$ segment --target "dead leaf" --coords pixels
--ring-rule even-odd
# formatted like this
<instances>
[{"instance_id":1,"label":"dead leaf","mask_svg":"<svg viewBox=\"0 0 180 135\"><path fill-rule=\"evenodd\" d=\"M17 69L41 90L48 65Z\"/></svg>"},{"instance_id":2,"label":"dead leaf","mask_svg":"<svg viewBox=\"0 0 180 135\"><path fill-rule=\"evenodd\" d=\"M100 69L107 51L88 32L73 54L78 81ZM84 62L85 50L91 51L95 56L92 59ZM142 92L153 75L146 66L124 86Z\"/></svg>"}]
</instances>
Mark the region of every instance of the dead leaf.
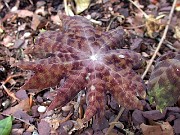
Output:
<instances>
[{"instance_id":1,"label":"dead leaf","mask_svg":"<svg viewBox=\"0 0 180 135\"><path fill-rule=\"evenodd\" d=\"M33 122L33 120L32 116L28 115L25 111L19 110L17 111L12 115L15 117L15 118L23 120L25 123L29 123Z\"/></svg>"},{"instance_id":2,"label":"dead leaf","mask_svg":"<svg viewBox=\"0 0 180 135\"><path fill-rule=\"evenodd\" d=\"M28 10L18 10L12 13L16 13L17 14L19 18L32 17L33 16L33 12Z\"/></svg>"},{"instance_id":3,"label":"dead leaf","mask_svg":"<svg viewBox=\"0 0 180 135\"><path fill-rule=\"evenodd\" d=\"M176 25L178 26L175 26L174 31L174 35L172 36L180 41L180 26Z\"/></svg>"},{"instance_id":4,"label":"dead leaf","mask_svg":"<svg viewBox=\"0 0 180 135\"><path fill-rule=\"evenodd\" d=\"M8 115L13 114L19 110L29 111L30 109L29 102L29 98L25 99L21 101L20 102L20 103L15 106L8 109L4 111L3 110L3 114L7 114Z\"/></svg>"},{"instance_id":5,"label":"dead leaf","mask_svg":"<svg viewBox=\"0 0 180 135\"><path fill-rule=\"evenodd\" d=\"M61 25L62 25L62 23L60 19L58 14L54 16L52 14L51 16L51 20L52 20L54 24Z\"/></svg>"},{"instance_id":6,"label":"dead leaf","mask_svg":"<svg viewBox=\"0 0 180 135\"><path fill-rule=\"evenodd\" d=\"M15 96L21 100L26 100L28 97L27 92L24 90L18 90L15 95L17 95Z\"/></svg>"},{"instance_id":7,"label":"dead leaf","mask_svg":"<svg viewBox=\"0 0 180 135\"><path fill-rule=\"evenodd\" d=\"M23 128L14 128L13 130L12 128L11 134L14 135L22 135L25 129Z\"/></svg>"},{"instance_id":8,"label":"dead leaf","mask_svg":"<svg viewBox=\"0 0 180 135\"><path fill-rule=\"evenodd\" d=\"M90 3L90 0L75 0L76 6L76 14L80 14L82 12L87 9Z\"/></svg>"},{"instance_id":9,"label":"dead leaf","mask_svg":"<svg viewBox=\"0 0 180 135\"><path fill-rule=\"evenodd\" d=\"M142 38L134 38L136 39L131 39L131 43L132 43L130 47L132 49L130 50L135 50L139 51L141 46L141 44L143 40Z\"/></svg>"},{"instance_id":10,"label":"dead leaf","mask_svg":"<svg viewBox=\"0 0 180 135\"><path fill-rule=\"evenodd\" d=\"M136 109L132 114L132 119L135 126L137 126L143 123L146 123L146 119L143 117L142 112L144 111L138 110Z\"/></svg>"},{"instance_id":11,"label":"dead leaf","mask_svg":"<svg viewBox=\"0 0 180 135\"><path fill-rule=\"evenodd\" d=\"M68 134L69 131L73 128L74 124L71 120L69 120L61 124L59 128L57 130L60 135L63 134L61 135Z\"/></svg>"},{"instance_id":12,"label":"dead leaf","mask_svg":"<svg viewBox=\"0 0 180 135\"><path fill-rule=\"evenodd\" d=\"M142 128L143 135L174 135L173 129L171 125L167 122L163 122L162 124L156 125L145 125L144 123L140 125L141 130Z\"/></svg>"},{"instance_id":13,"label":"dead leaf","mask_svg":"<svg viewBox=\"0 0 180 135\"><path fill-rule=\"evenodd\" d=\"M180 50L180 41L175 41L173 45L173 47L177 49L179 52Z\"/></svg>"},{"instance_id":14,"label":"dead leaf","mask_svg":"<svg viewBox=\"0 0 180 135\"><path fill-rule=\"evenodd\" d=\"M162 18L166 15L161 15L156 17L152 15L148 15L148 17L144 19L146 19L146 20L145 24L146 28L147 33L146 31L147 36L152 37L150 38L154 38L158 36L160 31L164 28L164 24L161 23L161 18Z\"/></svg>"},{"instance_id":15,"label":"dead leaf","mask_svg":"<svg viewBox=\"0 0 180 135\"><path fill-rule=\"evenodd\" d=\"M99 117L96 117L93 122L92 127L94 131L103 130L104 128L108 128L109 127L109 123L107 119L104 117L103 116L100 120Z\"/></svg>"},{"instance_id":16,"label":"dead leaf","mask_svg":"<svg viewBox=\"0 0 180 135\"><path fill-rule=\"evenodd\" d=\"M35 14L34 13L33 18L31 24L31 28L35 31L39 25L41 21L40 20L40 16Z\"/></svg>"},{"instance_id":17,"label":"dead leaf","mask_svg":"<svg viewBox=\"0 0 180 135\"><path fill-rule=\"evenodd\" d=\"M9 47L13 46L14 43L12 43L13 41L13 37L8 35L4 38L3 37L3 41L1 42L4 46Z\"/></svg>"},{"instance_id":18,"label":"dead leaf","mask_svg":"<svg viewBox=\"0 0 180 135\"><path fill-rule=\"evenodd\" d=\"M36 10L35 13L35 14L45 16L49 13L46 11L45 12L45 7L43 6L42 6Z\"/></svg>"},{"instance_id":19,"label":"dead leaf","mask_svg":"<svg viewBox=\"0 0 180 135\"><path fill-rule=\"evenodd\" d=\"M18 49L22 47L25 42L25 40L23 39L17 39L15 42L13 47L11 48L16 49Z\"/></svg>"},{"instance_id":20,"label":"dead leaf","mask_svg":"<svg viewBox=\"0 0 180 135\"><path fill-rule=\"evenodd\" d=\"M40 135L49 135L50 133L50 128L49 123L42 119L38 125L38 131Z\"/></svg>"},{"instance_id":21,"label":"dead leaf","mask_svg":"<svg viewBox=\"0 0 180 135\"><path fill-rule=\"evenodd\" d=\"M174 127L173 125L174 131L177 135L178 134L180 133L180 127L179 129L180 121L180 117L178 120L177 118L174 122Z\"/></svg>"}]
</instances>

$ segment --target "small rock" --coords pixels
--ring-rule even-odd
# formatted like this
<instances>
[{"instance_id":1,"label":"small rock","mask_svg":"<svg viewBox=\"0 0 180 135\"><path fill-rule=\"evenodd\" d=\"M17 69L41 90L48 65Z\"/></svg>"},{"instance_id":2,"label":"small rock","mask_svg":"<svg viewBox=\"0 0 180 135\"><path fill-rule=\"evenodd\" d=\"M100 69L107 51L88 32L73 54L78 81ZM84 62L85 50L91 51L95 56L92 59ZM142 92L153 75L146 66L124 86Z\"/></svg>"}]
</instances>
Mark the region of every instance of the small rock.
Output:
<instances>
[{"instance_id":1,"label":"small rock","mask_svg":"<svg viewBox=\"0 0 180 135\"><path fill-rule=\"evenodd\" d=\"M168 112L169 111L180 113L180 108L178 107L168 107L166 108Z\"/></svg>"},{"instance_id":2,"label":"small rock","mask_svg":"<svg viewBox=\"0 0 180 135\"><path fill-rule=\"evenodd\" d=\"M43 98L41 96L37 96L37 100L40 104L41 103L43 102Z\"/></svg>"},{"instance_id":3,"label":"small rock","mask_svg":"<svg viewBox=\"0 0 180 135\"><path fill-rule=\"evenodd\" d=\"M21 100L27 99L28 97L27 92L24 90L18 90L16 93L16 97Z\"/></svg>"},{"instance_id":4,"label":"small rock","mask_svg":"<svg viewBox=\"0 0 180 135\"><path fill-rule=\"evenodd\" d=\"M110 119L113 114L114 116L114 113L112 111L108 110L106 110L105 113L105 115L104 115L106 119L110 120L108 119Z\"/></svg>"},{"instance_id":5,"label":"small rock","mask_svg":"<svg viewBox=\"0 0 180 135\"><path fill-rule=\"evenodd\" d=\"M89 128L85 129L85 131L80 135L92 135L93 133L93 129L92 128Z\"/></svg>"},{"instance_id":6,"label":"small rock","mask_svg":"<svg viewBox=\"0 0 180 135\"><path fill-rule=\"evenodd\" d=\"M41 119L40 123L38 123L38 131L40 135L50 135L50 130L51 130L49 123L42 119ZM32 135L38 135L38 133L36 134L37 131L35 130L33 133L36 133ZM36 132L35 131L36 131Z\"/></svg>"},{"instance_id":7,"label":"small rock","mask_svg":"<svg viewBox=\"0 0 180 135\"><path fill-rule=\"evenodd\" d=\"M105 134L101 131L98 131L93 134L94 135L103 135Z\"/></svg>"},{"instance_id":8,"label":"small rock","mask_svg":"<svg viewBox=\"0 0 180 135\"><path fill-rule=\"evenodd\" d=\"M16 49L20 48L24 43L25 42L24 39L17 39L14 44L13 48Z\"/></svg>"},{"instance_id":9,"label":"small rock","mask_svg":"<svg viewBox=\"0 0 180 135\"><path fill-rule=\"evenodd\" d=\"M135 110L132 114L132 119L135 126L139 125L143 123L146 123L146 119L143 117L142 113L143 112L139 110Z\"/></svg>"},{"instance_id":10,"label":"small rock","mask_svg":"<svg viewBox=\"0 0 180 135\"><path fill-rule=\"evenodd\" d=\"M9 106L11 102L10 101L8 98L7 100L5 100L2 104L2 105L4 108L5 109Z\"/></svg>"},{"instance_id":11,"label":"small rock","mask_svg":"<svg viewBox=\"0 0 180 135\"><path fill-rule=\"evenodd\" d=\"M150 111L142 112L143 116L148 119L151 120L159 120L164 118L165 116L166 115L162 113L158 110L152 110Z\"/></svg>"},{"instance_id":12,"label":"small rock","mask_svg":"<svg viewBox=\"0 0 180 135\"><path fill-rule=\"evenodd\" d=\"M24 38L28 38L32 35L31 34L30 32L26 32L25 34L24 32Z\"/></svg>"},{"instance_id":13,"label":"small rock","mask_svg":"<svg viewBox=\"0 0 180 135\"><path fill-rule=\"evenodd\" d=\"M46 111L46 107L44 106L39 106L38 108L38 112L43 113Z\"/></svg>"},{"instance_id":14,"label":"small rock","mask_svg":"<svg viewBox=\"0 0 180 135\"><path fill-rule=\"evenodd\" d=\"M27 131L22 134L24 135L32 135L32 133L28 131Z\"/></svg>"},{"instance_id":15,"label":"small rock","mask_svg":"<svg viewBox=\"0 0 180 135\"><path fill-rule=\"evenodd\" d=\"M36 4L37 8L38 8L45 5L47 3L44 1L38 1Z\"/></svg>"},{"instance_id":16,"label":"small rock","mask_svg":"<svg viewBox=\"0 0 180 135\"><path fill-rule=\"evenodd\" d=\"M22 124L18 123L17 124L13 124L12 127L13 129L17 129L22 127Z\"/></svg>"},{"instance_id":17,"label":"small rock","mask_svg":"<svg viewBox=\"0 0 180 135\"><path fill-rule=\"evenodd\" d=\"M180 132L180 128L179 127L180 123L180 119L176 119L174 122L174 126L173 127L176 134L179 134Z\"/></svg>"},{"instance_id":18,"label":"small rock","mask_svg":"<svg viewBox=\"0 0 180 135\"><path fill-rule=\"evenodd\" d=\"M68 132L73 128L74 124L71 120L69 120L61 124L57 131L59 131L57 132L61 135L68 135Z\"/></svg>"},{"instance_id":19,"label":"small rock","mask_svg":"<svg viewBox=\"0 0 180 135\"><path fill-rule=\"evenodd\" d=\"M32 135L39 135L37 131L35 131L37 130L33 131Z\"/></svg>"},{"instance_id":20,"label":"small rock","mask_svg":"<svg viewBox=\"0 0 180 135\"><path fill-rule=\"evenodd\" d=\"M109 123L107 119L104 117L103 116L100 120L99 117L97 117L94 121L92 127L94 131L104 130L102 129L109 127Z\"/></svg>"}]
</instances>

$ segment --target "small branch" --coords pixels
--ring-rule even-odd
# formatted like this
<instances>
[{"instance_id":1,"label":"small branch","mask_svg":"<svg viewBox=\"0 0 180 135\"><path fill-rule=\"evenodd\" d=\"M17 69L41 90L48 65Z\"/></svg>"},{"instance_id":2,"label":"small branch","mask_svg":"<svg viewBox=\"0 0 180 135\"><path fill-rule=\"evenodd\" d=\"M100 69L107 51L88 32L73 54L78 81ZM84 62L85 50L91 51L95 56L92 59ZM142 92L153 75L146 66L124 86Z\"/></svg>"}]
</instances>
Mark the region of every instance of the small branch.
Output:
<instances>
[{"instance_id":1,"label":"small branch","mask_svg":"<svg viewBox=\"0 0 180 135\"><path fill-rule=\"evenodd\" d=\"M16 77L23 76L23 74L15 74L17 75L12 75L7 78L7 79L2 83L5 84L11 80L11 79Z\"/></svg>"},{"instance_id":2,"label":"small branch","mask_svg":"<svg viewBox=\"0 0 180 135\"><path fill-rule=\"evenodd\" d=\"M162 45L162 44L166 37L167 32L169 28L169 27L173 14L177 1L178 0L174 0L170 13L168 18L168 22L167 23L162 37L153 55L151 59L150 60L150 61L147 66L146 69L141 77L143 80L149 70L158 52Z\"/></svg>"},{"instance_id":3,"label":"small branch","mask_svg":"<svg viewBox=\"0 0 180 135\"><path fill-rule=\"evenodd\" d=\"M68 11L67 4L67 0L64 0L64 6L66 15L68 15Z\"/></svg>"},{"instance_id":4,"label":"small branch","mask_svg":"<svg viewBox=\"0 0 180 135\"><path fill-rule=\"evenodd\" d=\"M138 5L134 2L135 1L129 0L136 8L138 8L139 11L143 14L145 18L148 18L148 16Z\"/></svg>"},{"instance_id":5,"label":"small branch","mask_svg":"<svg viewBox=\"0 0 180 135\"><path fill-rule=\"evenodd\" d=\"M132 29L141 28L145 26L145 24L142 24L142 25L130 27L122 27L125 29Z\"/></svg>"},{"instance_id":6,"label":"small branch","mask_svg":"<svg viewBox=\"0 0 180 135\"><path fill-rule=\"evenodd\" d=\"M34 5L32 0L29 0L30 4L33 5Z\"/></svg>"},{"instance_id":7,"label":"small branch","mask_svg":"<svg viewBox=\"0 0 180 135\"><path fill-rule=\"evenodd\" d=\"M124 107L121 107L117 117L115 119L108 129L106 134L104 135L110 135L111 130L113 129L116 122L118 121L122 114L125 109ZM113 123L114 123L114 124L113 125Z\"/></svg>"},{"instance_id":8,"label":"small branch","mask_svg":"<svg viewBox=\"0 0 180 135\"><path fill-rule=\"evenodd\" d=\"M106 29L106 32L109 31L110 27L113 22L118 16L114 16L111 20L109 24Z\"/></svg>"},{"instance_id":9,"label":"small branch","mask_svg":"<svg viewBox=\"0 0 180 135\"><path fill-rule=\"evenodd\" d=\"M74 16L74 14L72 10L70 8L68 4L68 0L64 0L64 4L65 12L67 16Z\"/></svg>"},{"instance_id":10,"label":"small branch","mask_svg":"<svg viewBox=\"0 0 180 135\"><path fill-rule=\"evenodd\" d=\"M0 82L3 83L1 85L4 89L7 94L14 100L12 101L17 101L15 100L20 101L15 95L15 94L11 92L8 88L6 88L5 84L11 80L12 78L21 76L24 74L19 74L15 75L12 75L8 77L7 78L4 82Z\"/></svg>"},{"instance_id":11,"label":"small branch","mask_svg":"<svg viewBox=\"0 0 180 135\"><path fill-rule=\"evenodd\" d=\"M53 119L52 122L53 123L57 123L62 124L62 123L67 121L68 120L69 120L72 115L72 113L69 113L68 116L67 115L64 119L60 120Z\"/></svg>"},{"instance_id":12,"label":"small branch","mask_svg":"<svg viewBox=\"0 0 180 135\"><path fill-rule=\"evenodd\" d=\"M11 11L11 10L8 4L5 0L3 0L4 3L8 10Z\"/></svg>"},{"instance_id":13,"label":"small branch","mask_svg":"<svg viewBox=\"0 0 180 135\"><path fill-rule=\"evenodd\" d=\"M21 100L17 98L13 92L12 92L7 88L6 87L3 83L2 86L7 94L13 99L13 103L15 101L19 101Z\"/></svg>"}]
</instances>

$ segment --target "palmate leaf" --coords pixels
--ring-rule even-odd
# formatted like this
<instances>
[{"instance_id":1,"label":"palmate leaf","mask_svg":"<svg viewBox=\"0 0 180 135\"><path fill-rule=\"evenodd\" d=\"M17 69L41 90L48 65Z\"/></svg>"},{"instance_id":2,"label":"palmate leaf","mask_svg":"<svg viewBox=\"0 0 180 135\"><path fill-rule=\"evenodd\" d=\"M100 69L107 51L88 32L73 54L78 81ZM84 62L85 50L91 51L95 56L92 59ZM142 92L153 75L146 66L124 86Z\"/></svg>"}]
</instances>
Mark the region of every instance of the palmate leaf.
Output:
<instances>
[{"instance_id":1,"label":"palmate leaf","mask_svg":"<svg viewBox=\"0 0 180 135\"><path fill-rule=\"evenodd\" d=\"M98 30L93 27L90 21L83 17L79 16L75 16L71 17L67 16L63 16L62 23L63 21L63 26L62 31L47 31L43 33L37 38L34 46L28 48L25 52L37 58L32 62L24 61L14 64L25 70L30 70L32 74L31 78L26 82L22 89L34 91L39 91L51 87L58 86L62 78L66 78L65 83L57 89L57 94L47 110L53 109L57 107L61 107L68 103L71 100L83 89L87 91L87 104L88 106L83 120L84 122L89 121L96 113L102 116L105 106L106 92L109 91L119 104L129 109L142 109L143 106L137 96L145 98L146 94L145 90L145 86L140 76L135 73L132 69L138 69L142 64L141 54L125 49L120 49L123 43L123 38L124 32L122 28L117 28L108 32L103 32Z\"/></svg>"},{"instance_id":2,"label":"palmate leaf","mask_svg":"<svg viewBox=\"0 0 180 135\"><path fill-rule=\"evenodd\" d=\"M157 108L162 111L166 108L165 107L174 105L177 101L177 100L180 95L180 54L171 52L164 55L158 60L156 66L155 64L155 68L150 77L148 85L148 92L150 100L151 103L155 102L157 104Z\"/></svg>"}]
</instances>

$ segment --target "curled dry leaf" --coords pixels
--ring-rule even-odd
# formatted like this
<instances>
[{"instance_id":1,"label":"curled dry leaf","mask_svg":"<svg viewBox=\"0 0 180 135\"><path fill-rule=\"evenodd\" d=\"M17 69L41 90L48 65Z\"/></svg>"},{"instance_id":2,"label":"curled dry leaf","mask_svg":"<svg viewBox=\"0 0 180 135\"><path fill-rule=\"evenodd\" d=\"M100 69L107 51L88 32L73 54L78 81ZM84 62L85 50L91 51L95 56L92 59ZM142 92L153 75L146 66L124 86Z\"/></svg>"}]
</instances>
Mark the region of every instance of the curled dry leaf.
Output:
<instances>
[{"instance_id":1,"label":"curled dry leaf","mask_svg":"<svg viewBox=\"0 0 180 135\"><path fill-rule=\"evenodd\" d=\"M180 41L180 25L178 26L179 25L175 26L174 31L174 35L172 36Z\"/></svg>"},{"instance_id":2,"label":"curled dry leaf","mask_svg":"<svg viewBox=\"0 0 180 135\"><path fill-rule=\"evenodd\" d=\"M155 102L157 104L157 108L161 110L161 111L167 106L171 106L175 104L180 94L180 54L178 53L171 53L171 52L162 56L159 60L155 66L155 68L150 77L148 84L148 91L151 103Z\"/></svg>"},{"instance_id":3,"label":"curled dry leaf","mask_svg":"<svg viewBox=\"0 0 180 135\"><path fill-rule=\"evenodd\" d=\"M150 38L154 38L159 35L159 32L164 28L164 24L161 23L161 17L162 19L165 15L158 16L155 18L156 17L152 15L148 15L147 19L146 17L145 20L146 18L145 24L146 28L146 32L147 36L152 37Z\"/></svg>"},{"instance_id":4,"label":"curled dry leaf","mask_svg":"<svg viewBox=\"0 0 180 135\"><path fill-rule=\"evenodd\" d=\"M80 14L82 12L87 9L90 3L90 0L75 0L76 6L76 14Z\"/></svg>"}]
</instances>

